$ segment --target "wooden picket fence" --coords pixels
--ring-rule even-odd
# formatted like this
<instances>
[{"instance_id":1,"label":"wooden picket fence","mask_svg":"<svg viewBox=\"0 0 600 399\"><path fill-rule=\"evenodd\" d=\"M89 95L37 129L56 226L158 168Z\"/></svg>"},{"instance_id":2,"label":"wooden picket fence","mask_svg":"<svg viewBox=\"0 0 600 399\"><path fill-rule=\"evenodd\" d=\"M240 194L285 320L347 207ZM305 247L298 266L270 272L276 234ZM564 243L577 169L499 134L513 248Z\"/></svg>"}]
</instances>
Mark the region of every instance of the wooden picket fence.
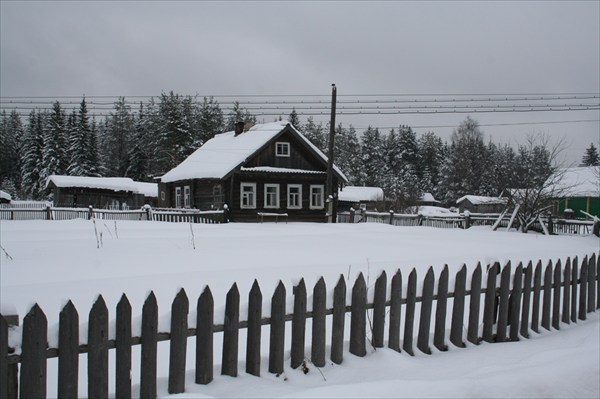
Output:
<instances>
[{"instance_id":1,"label":"wooden picket fence","mask_svg":"<svg viewBox=\"0 0 600 399\"><path fill-rule=\"evenodd\" d=\"M211 211L202 211L186 209L159 209L147 208L136 210L117 210L90 208L61 208L48 206L42 207L35 207L31 208L19 207L0 207L0 220L58 220L89 219L94 218L102 220L146 220L170 222L201 223L210 224L223 223L227 223L227 218L223 210Z\"/></svg>"},{"instance_id":2,"label":"wooden picket fence","mask_svg":"<svg viewBox=\"0 0 600 399\"><path fill-rule=\"evenodd\" d=\"M290 367L297 368L309 359L315 367L326 365L326 316L331 315L330 361L340 365L344 358L344 336L346 313L350 314L349 353L358 356L366 356L368 346L381 349L386 344L384 337L387 328L387 347L413 356L416 350L431 355L431 344L440 351L454 350L470 344L517 341L541 330L559 330L562 323L575 323L600 307L600 257L594 253L579 264L578 258L567 258L563 267L560 260L543 265L541 261L518 265L514 270L509 262L503 267L498 263L487 266L486 284L482 283L484 271L480 263L474 270L467 290L467 269L465 265L456 273L453 293L448 290L449 274L447 265L438 276L437 291L434 295L435 279L433 268L429 268L423 280L417 285L417 271L412 269L403 293L403 276L399 270L392 276L389 290L385 270L376 280L371 304L367 299L367 284L361 272L352 287L351 303L347 304L345 277L341 276L333 291L333 308L326 308L327 288L322 277L312 290L312 310L307 312L307 289L303 279L293 289L293 314L286 314L286 287L280 282L271 298L271 316L262 318L263 297L258 282L254 282L248 297L248 312L246 320L240 321L240 294L235 283L226 295L224 324L214 324L214 300L208 285L198 299L196 327L188 326L189 300L183 288L172 302L170 332L158 332L158 307L155 295L151 292L143 305L140 337L132 337L132 307L124 294L116 308L116 332L114 340L109 340L109 314L101 295L89 312L88 341L83 346L79 342L79 314L71 301L60 312L58 348L47 348L47 318L37 303L23 319L21 354L14 354L8 346L8 322L0 315L0 398L43 398L47 396L46 385L47 358L58 357L58 398L78 397L78 354L87 352L88 394L89 398L106 398L109 394L109 350L116 350L115 395L119 398L131 398L132 345L141 345L140 398L157 397L157 343L166 340L170 343L168 393L182 393L185 389L187 339L192 336L196 339L195 384L209 384L213 379L213 334L223 332L221 375L238 376L239 329L247 329L247 348L245 356L245 373L261 376L261 326L270 324L270 338L268 352L268 372L278 374L284 372L285 350L285 322L291 322ZM310 354L306 353L306 320L312 318ZM416 303L421 303L415 347L415 339ZM448 299L452 299L450 325L447 318ZM433 320L433 339L430 334ZM470 304L465 307L467 296Z\"/></svg>"}]
</instances>

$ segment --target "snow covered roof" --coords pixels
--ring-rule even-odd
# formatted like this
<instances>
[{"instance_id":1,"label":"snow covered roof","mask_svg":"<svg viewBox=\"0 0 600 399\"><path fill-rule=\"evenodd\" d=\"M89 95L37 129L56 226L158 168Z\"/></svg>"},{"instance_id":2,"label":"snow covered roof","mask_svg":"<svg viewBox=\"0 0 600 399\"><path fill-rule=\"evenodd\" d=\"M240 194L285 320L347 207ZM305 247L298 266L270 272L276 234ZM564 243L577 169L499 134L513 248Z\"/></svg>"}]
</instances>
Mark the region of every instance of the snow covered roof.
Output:
<instances>
[{"instance_id":1,"label":"snow covered roof","mask_svg":"<svg viewBox=\"0 0 600 399\"><path fill-rule=\"evenodd\" d=\"M341 201L351 202L370 201L376 201L383 200L384 196L383 190L378 187L347 186L338 192L338 199Z\"/></svg>"},{"instance_id":2,"label":"snow covered roof","mask_svg":"<svg viewBox=\"0 0 600 399\"><path fill-rule=\"evenodd\" d=\"M255 125L245 132L236 136L234 131L218 134L194 152L180 164L162 176L161 181L165 183L183 180L208 178L223 179L231 172L248 160L248 158L265 146L269 142L277 137L288 127L292 133L296 135L308 145L323 161L327 163L327 157L305 137L288 122L277 122ZM342 172L334 166L335 172L347 181Z\"/></svg>"},{"instance_id":3,"label":"snow covered roof","mask_svg":"<svg viewBox=\"0 0 600 399\"><path fill-rule=\"evenodd\" d=\"M436 200L432 194L430 193L423 193L421 200L423 202L433 202L438 203L441 201Z\"/></svg>"},{"instance_id":4,"label":"snow covered roof","mask_svg":"<svg viewBox=\"0 0 600 399\"><path fill-rule=\"evenodd\" d=\"M567 168L562 170L563 175L562 178L554 188L554 190L560 192L565 191L564 196L579 197L596 196L600 196L600 167L589 166L591 167L581 167Z\"/></svg>"},{"instance_id":5,"label":"snow covered roof","mask_svg":"<svg viewBox=\"0 0 600 399\"><path fill-rule=\"evenodd\" d=\"M134 182L131 178L119 177L99 177L77 176L50 175L45 183L47 188L51 181L57 187L78 187L110 190L115 191L125 191L142 194L146 196L157 196L158 190L157 184L153 183L148 183Z\"/></svg>"},{"instance_id":6,"label":"snow covered roof","mask_svg":"<svg viewBox=\"0 0 600 399\"><path fill-rule=\"evenodd\" d=\"M326 171L310 170L299 169L283 168L274 167L266 166L261 166L257 167L243 167L239 170L250 172L258 172L281 173L288 173L309 174L322 174L327 173Z\"/></svg>"},{"instance_id":7,"label":"snow covered roof","mask_svg":"<svg viewBox=\"0 0 600 399\"><path fill-rule=\"evenodd\" d=\"M10 201L11 201L12 198L11 195L4 191L0 190L0 198Z\"/></svg>"},{"instance_id":8,"label":"snow covered roof","mask_svg":"<svg viewBox=\"0 0 600 399\"><path fill-rule=\"evenodd\" d=\"M456 202L458 204L465 200L467 200L474 205L493 204L507 204L507 198L497 197L476 196L474 195L467 195L458 199Z\"/></svg>"}]
</instances>

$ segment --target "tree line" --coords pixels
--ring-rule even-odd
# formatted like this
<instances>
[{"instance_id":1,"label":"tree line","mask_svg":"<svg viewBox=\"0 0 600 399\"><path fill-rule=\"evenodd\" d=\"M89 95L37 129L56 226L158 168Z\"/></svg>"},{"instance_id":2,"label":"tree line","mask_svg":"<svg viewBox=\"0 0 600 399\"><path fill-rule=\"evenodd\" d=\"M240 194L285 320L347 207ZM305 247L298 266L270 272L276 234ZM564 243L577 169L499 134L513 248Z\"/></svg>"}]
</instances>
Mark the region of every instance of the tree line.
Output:
<instances>
[{"instance_id":1,"label":"tree line","mask_svg":"<svg viewBox=\"0 0 600 399\"><path fill-rule=\"evenodd\" d=\"M56 100L50 110L33 110L24 122L16 110L2 113L0 123L0 187L15 198L46 199L45 183L48 176L53 175L129 177L137 181L152 181L180 163L197 148L220 132L233 130L234 123L241 120L256 123L257 118L236 102L227 115L213 98L184 96L170 92L143 102L134 110L122 97L115 103L112 111L101 120L90 117L85 97L77 109L67 110ZM415 204L424 193L430 193L444 204L452 206L457 198L467 194L497 196L508 188L520 188L547 179L556 169L556 151L543 136L529 137L526 142L515 147L484 140L484 134L476 120L468 117L454 131L448 143L431 131L417 136L410 126L403 125L385 132L370 126L360 136L354 127L338 124L335 129L335 164L347 175L351 185L382 187L392 209L403 210ZM329 125L315 122L312 116L303 122L293 109L286 118L321 150L327 154ZM598 164L598 156L593 143L584 156L584 162Z\"/></svg>"}]
</instances>

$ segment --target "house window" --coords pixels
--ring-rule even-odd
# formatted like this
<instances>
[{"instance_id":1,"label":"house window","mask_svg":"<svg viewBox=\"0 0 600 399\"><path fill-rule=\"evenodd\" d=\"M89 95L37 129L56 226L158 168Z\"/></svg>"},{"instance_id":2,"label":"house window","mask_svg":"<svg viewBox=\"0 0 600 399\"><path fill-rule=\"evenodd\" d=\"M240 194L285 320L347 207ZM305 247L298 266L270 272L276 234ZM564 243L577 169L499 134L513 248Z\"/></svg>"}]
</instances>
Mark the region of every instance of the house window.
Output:
<instances>
[{"instance_id":1,"label":"house window","mask_svg":"<svg viewBox=\"0 0 600 399\"><path fill-rule=\"evenodd\" d=\"M177 208L181 208L182 202L182 192L181 187L176 187L175 192L175 207Z\"/></svg>"},{"instance_id":2,"label":"house window","mask_svg":"<svg viewBox=\"0 0 600 399\"><path fill-rule=\"evenodd\" d=\"M302 184L290 184L287 186L288 194L288 203L287 205L288 209L302 209Z\"/></svg>"},{"instance_id":3,"label":"house window","mask_svg":"<svg viewBox=\"0 0 600 399\"><path fill-rule=\"evenodd\" d=\"M163 191L161 191L161 200L164 201L165 199L165 192Z\"/></svg>"},{"instance_id":4,"label":"house window","mask_svg":"<svg viewBox=\"0 0 600 399\"><path fill-rule=\"evenodd\" d=\"M324 185L310 185L310 209L324 209Z\"/></svg>"},{"instance_id":5,"label":"house window","mask_svg":"<svg viewBox=\"0 0 600 399\"><path fill-rule=\"evenodd\" d=\"M264 191L264 208L279 208L279 184L265 184Z\"/></svg>"},{"instance_id":6,"label":"house window","mask_svg":"<svg viewBox=\"0 0 600 399\"><path fill-rule=\"evenodd\" d=\"M241 183L240 191L241 193L241 209L256 209L256 183Z\"/></svg>"},{"instance_id":7,"label":"house window","mask_svg":"<svg viewBox=\"0 0 600 399\"><path fill-rule=\"evenodd\" d=\"M287 142L276 142L276 156L279 157L289 157L290 155L290 144Z\"/></svg>"},{"instance_id":8,"label":"house window","mask_svg":"<svg viewBox=\"0 0 600 399\"><path fill-rule=\"evenodd\" d=\"M190 186L184 186L184 207L186 208L190 208L191 205L190 196L191 198L190 193L191 193Z\"/></svg>"}]
</instances>

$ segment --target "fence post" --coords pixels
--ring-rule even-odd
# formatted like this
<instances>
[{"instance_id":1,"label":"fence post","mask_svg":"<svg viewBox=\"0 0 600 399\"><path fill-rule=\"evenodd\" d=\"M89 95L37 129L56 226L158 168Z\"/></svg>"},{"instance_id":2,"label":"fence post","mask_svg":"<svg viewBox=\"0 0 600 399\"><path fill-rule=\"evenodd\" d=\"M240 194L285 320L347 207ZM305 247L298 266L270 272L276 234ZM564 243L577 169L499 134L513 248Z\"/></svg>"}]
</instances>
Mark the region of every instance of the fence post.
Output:
<instances>
[{"instance_id":1,"label":"fence post","mask_svg":"<svg viewBox=\"0 0 600 399\"><path fill-rule=\"evenodd\" d=\"M376 348L385 346L384 345L385 310L387 285L387 275L384 270L377 279L375 284L374 299L373 321L372 340L372 345Z\"/></svg>"},{"instance_id":2,"label":"fence post","mask_svg":"<svg viewBox=\"0 0 600 399\"><path fill-rule=\"evenodd\" d=\"M47 205L46 208L46 220L52 220L52 213L50 205Z\"/></svg>"},{"instance_id":3,"label":"fence post","mask_svg":"<svg viewBox=\"0 0 600 399\"><path fill-rule=\"evenodd\" d=\"M467 336L467 340L475 345L479 345L479 335L478 331L481 296L481 292L482 270L481 265L478 261L478 265L472 275L471 286L471 293L469 309L469 318Z\"/></svg>"},{"instance_id":4,"label":"fence post","mask_svg":"<svg viewBox=\"0 0 600 399\"><path fill-rule=\"evenodd\" d=\"M576 324L577 318L578 284L578 258L574 257L572 265L571 286L571 321Z\"/></svg>"},{"instance_id":5,"label":"fence post","mask_svg":"<svg viewBox=\"0 0 600 399\"><path fill-rule=\"evenodd\" d=\"M260 358L261 336L262 301L262 294L257 280L255 279L249 294L248 315L246 362L246 373L257 376L260 376Z\"/></svg>"},{"instance_id":6,"label":"fence post","mask_svg":"<svg viewBox=\"0 0 600 399\"><path fill-rule=\"evenodd\" d=\"M501 342L506 341L507 337L507 327L508 323L510 306L509 305L510 286L511 268L511 264L509 260L501 272L500 297L498 315L496 341Z\"/></svg>"},{"instance_id":7,"label":"fence post","mask_svg":"<svg viewBox=\"0 0 600 399\"><path fill-rule=\"evenodd\" d=\"M495 319L494 315L495 311L496 291L496 279L499 267L501 266L497 262L488 269L488 273L485 297L483 319L483 340L487 342L494 342L493 330L493 326Z\"/></svg>"},{"instance_id":8,"label":"fence post","mask_svg":"<svg viewBox=\"0 0 600 399\"><path fill-rule=\"evenodd\" d=\"M542 313L542 319L541 324L546 330L550 330L550 317L551 313L552 291L552 261L550 260L547 265L544 274L543 300Z\"/></svg>"},{"instance_id":9,"label":"fence post","mask_svg":"<svg viewBox=\"0 0 600 399\"><path fill-rule=\"evenodd\" d=\"M116 368L115 376L116 382L116 388L115 397L122 398L126 399L131 398L131 377L132 351L131 347L132 329L132 312L130 302L124 293L116 307L116 318L115 353L116 360L115 364Z\"/></svg>"},{"instance_id":10,"label":"fence post","mask_svg":"<svg viewBox=\"0 0 600 399\"><path fill-rule=\"evenodd\" d=\"M341 274L334 290L333 305L332 333L331 348L331 352L330 357L332 362L336 364L341 364L343 360L343 348L345 324L346 291L346 286L344 276Z\"/></svg>"},{"instance_id":11,"label":"fence post","mask_svg":"<svg viewBox=\"0 0 600 399\"><path fill-rule=\"evenodd\" d=\"M533 298L532 315L531 328L533 332L540 333L539 327L540 301L541 281L542 267L541 260L538 260L534 273L533 280Z\"/></svg>"},{"instance_id":12,"label":"fence post","mask_svg":"<svg viewBox=\"0 0 600 399\"><path fill-rule=\"evenodd\" d=\"M469 229L471 225L471 220L470 213L466 212L465 211L464 220L464 229Z\"/></svg>"},{"instance_id":13,"label":"fence post","mask_svg":"<svg viewBox=\"0 0 600 399\"><path fill-rule=\"evenodd\" d=\"M562 322L570 325L570 308L571 292L570 294L571 286L571 261L569 256L566 261L565 266L563 273L563 295L562 318Z\"/></svg>"},{"instance_id":14,"label":"fence post","mask_svg":"<svg viewBox=\"0 0 600 399\"><path fill-rule=\"evenodd\" d=\"M88 220L91 220L93 216L93 209L92 205L89 205L88 212Z\"/></svg>"},{"instance_id":15,"label":"fence post","mask_svg":"<svg viewBox=\"0 0 600 399\"><path fill-rule=\"evenodd\" d=\"M281 281L280 281L272 297L271 306L270 346L269 351L269 372L279 375L283 372L284 355L285 333L286 292L285 287Z\"/></svg>"},{"instance_id":16,"label":"fence post","mask_svg":"<svg viewBox=\"0 0 600 399\"><path fill-rule=\"evenodd\" d=\"M522 299L522 311L521 322L520 335L526 338L529 338L529 323L530 305L532 285L532 270L533 266L531 261L529 261L527 266L524 271L524 277Z\"/></svg>"},{"instance_id":17,"label":"fence post","mask_svg":"<svg viewBox=\"0 0 600 399\"><path fill-rule=\"evenodd\" d=\"M20 398L46 398L46 378L47 366L46 359L47 337L47 319L41 308L36 303L23 320L22 350L21 357L20 392Z\"/></svg>"},{"instance_id":18,"label":"fence post","mask_svg":"<svg viewBox=\"0 0 600 399\"><path fill-rule=\"evenodd\" d=\"M390 323L388 337L388 347L399 352L401 351L400 346L400 332L401 310L402 284L402 276L399 268L393 277L392 276L390 298Z\"/></svg>"},{"instance_id":19,"label":"fence post","mask_svg":"<svg viewBox=\"0 0 600 399\"><path fill-rule=\"evenodd\" d=\"M354 223L355 217L356 210L355 212L354 208L351 208L350 211L350 223Z\"/></svg>"},{"instance_id":20,"label":"fence post","mask_svg":"<svg viewBox=\"0 0 600 399\"><path fill-rule=\"evenodd\" d=\"M177 393L181 393L185 392L186 356L188 323L189 301L184 289L182 288L176 296L172 304L171 311L171 329L169 357L169 367L168 390L169 394Z\"/></svg>"},{"instance_id":21,"label":"fence post","mask_svg":"<svg viewBox=\"0 0 600 399\"><path fill-rule=\"evenodd\" d=\"M393 220L394 212L395 211L391 210L389 212L389 224L391 225L393 224Z\"/></svg>"},{"instance_id":22,"label":"fence post","mask_svg":"<svg viewBox=\"0 0 600 399\"><path fill-rule=\"evenodd\" d=\"M409 355L414 356L413 343L414 321L416 298L416 280L417 276L416 269L413 269L409 275L407 287L406 313L404 333L403 346L404 351L408 353Z\"/></svg>"},{"instance_id":23,"label":"fence post","mask_svg":"<svg viewBox=\"0 0 600 399\"><path fill-rule=\"evenodd\" d=\"M349 350L351 354L361 357L366 356L366 300L366 285L363 274L360 273L354 284L352 291L352 301L350 339L350 346Z\"/></svg>"},{"instance_id":24,"label":"fence post","mask_svg":"<svg viewBox=\"0 0 600 399\"><path fill-rule=\"evenodd\" d=\"M239 306L240 298L238 288L235 282L227 294L226 299L224 323L222 362L221 374L237 377L238 367L239 316Z\"/></svg>"},{"instance_id":25,"label":"fence post","mask_svg":"<svg viewBox=\"0 0 600 399\"><path fill-rule=\"evenodd\" d=\"M558 330L560 329L560 314L561 292L562 285L561 283L562 267L560 259L556 262L555 269L554 268L553 296L552 327Z\"/></svg>"},{"instance_id":26,"label":"fence post","mask_svg":"<svg viewBox=\"0 0 600 399\"><path fill-rule=\"evenodd\" d=\"M462 331L464 320L464 309L466 285L466 265L463 265L459 272L456 273L455 282L453 306L450 335L450 342L454 345L461 348L465 347L462 337Z\"/></svg>"},{"instance_id":27,"label":"fence post","mask_svg":"<svg viewBox=\"0 0 600 399\"><path fill-rule=\"evenodd\" d=\"M322 367L325 366L325 352L326 340L325 336L326 328L326 286L323 277L321 277L313 289L313 308L312 331L311 354L311 359L313 364L318 367Z\"/></svg>"},{"instance_id":28,"label":"fence post","mask_svg":"<svg viewBox=\"0 0 600 399\"><path fill-rule=\"evenodd\" d=\"M594 312L596 299L595 297L596 293L595 281L596 277L596 258L595 253L590 256L588 263L588 292L587 313Z\"/></svg>"},{"instance_id":29,"label":"fence post","mask_svg":"<svg viewBox=\"0 0 600 399\"><path fill-rule=\"evenodd\" d=\"M101 294L92 307L89 314L88 341L88 397L93 398L101 397L102 398L108 397L108 310Z\"/></svg>"},{"instance_id":30,"label":"fence post","mask_svg":"<svg viewBox=\"0 0 600 399\"><path fill-rule=\"evenodd\" d=\"M79 317L76 309L73 303L69 300L60 313L59 320L59 337L58 370L58 398L77 398L78 394L79 336Z\"/></svg>"},{"instance_id":31,"label":"fence post","mask_svg":"<svg viewBox=\"0 0 600 399\"><path fill-rule=\"evenodd\" d=\"M145 398L156 398L157 394L156 390L157 368L157 356L158 308L156 298L152 290L144 303L142 310L142 325L141 344L140 397Z\"/></svg>"},{"instance_id":32,"label":"fence post","mask_svg":"<svg viewBox=\"0 0 600 399\"><path fill-rule=\"evenodd\" d=\"M431 350L429 346L429 341L431 317L434 285L434 275L433 268L430 266L425 277L423 286L420 318L417 342L417 348L425 354L431 354Z\"/></svg>"},{"instance_id":33,"label":"fence post","mask_svg":"<svg viewBox=\"0 0 600 399\"><path fill-rule=\"evenodd\" d=\"M588 260L586 255L583 260L581 265L580 278L580 286L579 309L579 320L586 320L586 312L587 303L588 269Z\"/></svg>"},{"instance_id":34,"label":"fence post","mask_svg":"<svg viewBox=\"0 0 600 399\"><path fill-rule=\"evenodd\" d=\"M294 301L294 306L292 322L291 351L291 367L294 369L299 367L305 359L305 332L306 322L307 296L306 287L303 279L302 278L297 286L293 287Z\"/></svg>"},{"instance_id":35,"label":"fence post","mask_svg":"<svg viewBox=\"0 0 600 399\"><path fill-rule=\"evenodd\" d=\"M147 207L145 207L146 216L147 220L148 221L152 219L151 214L151 209L148 205Z\"/></svg>"},{"instance_id":36,"label":"fence post","mask_svg":"<svg viewBox=\"0 0 600 399\"><path fill-rule=\"evenodd\" d=\"M519 311L521 307L522 292L523 274L523 268L522 263L520 263L515 271L513 282L513 290L511 295L510 328L510 332L509 337L511 341L518 341L519 339L520 315Z\"/></svg>"},{"instance_id":37,"label":"fence post","mask_svg":"<svg viewBox=\"0 0 600 399\"><path fill-rule=\"evenodd\" d=\"M440 275L438 283L436 311L434 333L434 346L441 351L446 351L448 348L445 342L446 320L448 289L448 282L449 276L448 267L446 264Z\"/></svg>"},{"instance_id":38,"label":"fence post","mask_svg":"<svg viewBox=\"0 0 600 399\"><path fill-rule=\"evenodd\" d=\"M214 300L209 286L206 286L203 292L199 297L197 302L196 351L196 359L195 384L209 384L213 379L213 335L214 313Z\"/></svg>"}]
</instances>

